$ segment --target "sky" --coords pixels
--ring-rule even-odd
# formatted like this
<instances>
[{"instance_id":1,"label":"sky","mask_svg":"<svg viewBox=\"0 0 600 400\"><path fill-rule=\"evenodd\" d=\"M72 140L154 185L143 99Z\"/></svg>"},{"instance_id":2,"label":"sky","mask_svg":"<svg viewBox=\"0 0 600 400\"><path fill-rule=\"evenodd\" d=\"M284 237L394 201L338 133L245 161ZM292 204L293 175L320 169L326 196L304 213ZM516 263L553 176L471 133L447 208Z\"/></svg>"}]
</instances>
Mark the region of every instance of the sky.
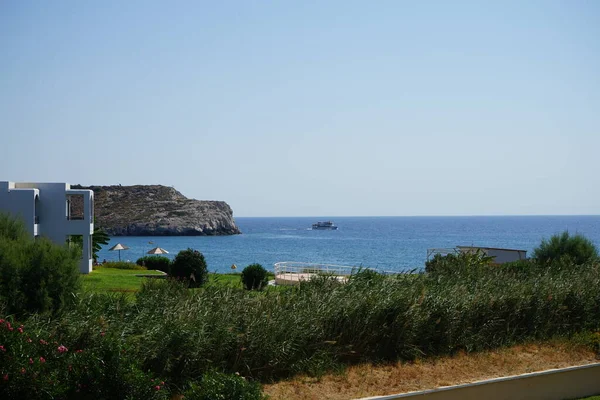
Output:
<instances>
[{"instance_id":1,"label":"sky","mask_svg":"<svg viewBox=\"0 0 600 400\"><path fill-rule=\"evenodd\" d=\"M600 214L600 1L296 1L28 1L0 0L0 180L105 185L161 184L174 187L190 198L227 201L236 216L351 216Z\"/></svg>"}]
</instances>

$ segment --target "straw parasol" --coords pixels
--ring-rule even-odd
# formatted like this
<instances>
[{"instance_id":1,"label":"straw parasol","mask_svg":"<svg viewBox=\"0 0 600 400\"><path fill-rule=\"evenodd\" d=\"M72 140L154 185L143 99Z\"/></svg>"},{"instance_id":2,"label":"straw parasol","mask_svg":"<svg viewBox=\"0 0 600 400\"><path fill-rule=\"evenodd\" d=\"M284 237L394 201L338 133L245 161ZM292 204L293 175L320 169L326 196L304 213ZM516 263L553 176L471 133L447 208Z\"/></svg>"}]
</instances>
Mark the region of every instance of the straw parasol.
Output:
<instances>
[{"instance_id":1,"label":"straw parasol","mask_svg":"<svg viewBox=\"0 0 600 400\"><path fill-rule=\"evenodd\" d=\"M159 247L155 247L147 252L147 254L152 254L157 255L162 254L166 254L170 253L168 251L164 249Z\"/></svg>"},{"instance_id":2,"label":"straw parasol","mask_svg":"<svg viewBox=\"0 0 600 400\"><path fill-rule=\"evenodd\" d=\"M121 250L127 250L130 248L126 246L119 243L117 243L117 244L109 249L109 251L114 251L118 250L119 252L119 261L121 260L120 253Z\"/></svg>"}]
</instances>

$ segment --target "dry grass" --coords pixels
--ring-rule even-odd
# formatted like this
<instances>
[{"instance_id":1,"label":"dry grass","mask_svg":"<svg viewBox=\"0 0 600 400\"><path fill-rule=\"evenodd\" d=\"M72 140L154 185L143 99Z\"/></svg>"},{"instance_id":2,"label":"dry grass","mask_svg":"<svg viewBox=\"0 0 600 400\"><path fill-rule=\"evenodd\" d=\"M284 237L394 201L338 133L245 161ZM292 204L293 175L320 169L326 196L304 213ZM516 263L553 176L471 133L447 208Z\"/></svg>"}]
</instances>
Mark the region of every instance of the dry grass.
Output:
<instances>
[{"instance_id":1,"label":"dry grass","mask_svg":"<svg viewBox=\"0 0 600 400\"><path fill-rule=\"evenodd\" d=\"M407 392L477 381L485 379L586 364L597 361L595 353L586 347L562 343L531 344L473 354L461 354L451 357L407 363L400 362L396 364L377 366L367 364L351 367L342 375L329 375L319 379L302 376L294 379L264 386L264 391L272 399L306 400L311 399L347 399Z\"/></svg>"}]
</instances>

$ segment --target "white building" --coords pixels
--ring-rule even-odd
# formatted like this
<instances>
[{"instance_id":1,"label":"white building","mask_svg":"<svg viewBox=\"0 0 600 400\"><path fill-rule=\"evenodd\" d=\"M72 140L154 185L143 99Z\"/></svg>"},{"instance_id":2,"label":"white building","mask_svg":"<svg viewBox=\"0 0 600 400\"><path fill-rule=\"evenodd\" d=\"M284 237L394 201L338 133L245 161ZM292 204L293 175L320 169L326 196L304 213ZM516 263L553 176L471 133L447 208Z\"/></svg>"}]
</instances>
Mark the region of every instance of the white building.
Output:
<instances>
[{"instance_id":1,"label":"white building","mask_svg":"<svg viewBox=\"0 0 600 400\"><path fill-rule=\"evenodd\" d=\"M480 251L487 256L493 257L493 264L500 264L522 260L525 260L527 251L519 249L494 248L490 247L467 246L457 246L457 249L461 252L467 253L468 252L472 253Z\"/></svg>"},{"instance_id":2,"label":"white building","mask_svg":"<svg viewBox=\"0 0 600 400\"><path fill-rule=\"evenodd\" d=\"M69 183L32 183L10 182L0 182L0 212L7 212L13 216L21 218L33 237L44 236L56 243L62 245L69 241L72 236L81 236L83 245L82 259L80 263L80 272L86 274L92 271L92 235L94 228L94 219L93 190L72 190Z\"/></svg>"},{"instance_id":3,"label":"white building","mask_svg":"<svg viewBox=\"0 0 600 400\"><path fill-rule=\"evenodd\" d=\"M527 250L500 248L473 246L457 246L454 248L433 248L427 250L427 261L437 254L445 255L449 254L470 253L480 252L485 255L493 258L492 264L500 264L522 260L527 260Z\"/></svg>"}]
</instances>

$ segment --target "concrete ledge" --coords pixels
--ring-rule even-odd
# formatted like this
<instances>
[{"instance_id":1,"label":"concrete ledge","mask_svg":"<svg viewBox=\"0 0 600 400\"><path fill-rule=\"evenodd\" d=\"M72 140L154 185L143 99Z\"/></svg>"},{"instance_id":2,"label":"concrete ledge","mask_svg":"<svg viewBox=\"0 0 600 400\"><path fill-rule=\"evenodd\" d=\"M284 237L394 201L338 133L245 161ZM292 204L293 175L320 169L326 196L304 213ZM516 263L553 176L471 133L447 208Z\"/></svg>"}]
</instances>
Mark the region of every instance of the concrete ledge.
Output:
<instances>
[{"instance_id":1,"label":"concrete ledge","mask_svg":"<svg viewBox=\"0 0 600 400\"><path fill-rule=\"evenodd\" d=\"M421 400L476 400L533 399L556 400L575 399L600 394L600 363L595 363L582 366L571 367L544 371L480 381L472 383L438 388L437 389L382 396L368 397L360 400L386 400L410 398L417 398Z\"/></svg>"},{"instance_id":2,"label":"concrete ledge","mask_svg":"<svg viewBox=\"0 0 600 400\"><path fill-rule=\"evenodd\" d=\"M167 274L162 271L154 270L151 271L159 272L162 274L135 274L136 277L155 278L160 279L165 279L167 276Z\"/></svg>"}]
</instances>

